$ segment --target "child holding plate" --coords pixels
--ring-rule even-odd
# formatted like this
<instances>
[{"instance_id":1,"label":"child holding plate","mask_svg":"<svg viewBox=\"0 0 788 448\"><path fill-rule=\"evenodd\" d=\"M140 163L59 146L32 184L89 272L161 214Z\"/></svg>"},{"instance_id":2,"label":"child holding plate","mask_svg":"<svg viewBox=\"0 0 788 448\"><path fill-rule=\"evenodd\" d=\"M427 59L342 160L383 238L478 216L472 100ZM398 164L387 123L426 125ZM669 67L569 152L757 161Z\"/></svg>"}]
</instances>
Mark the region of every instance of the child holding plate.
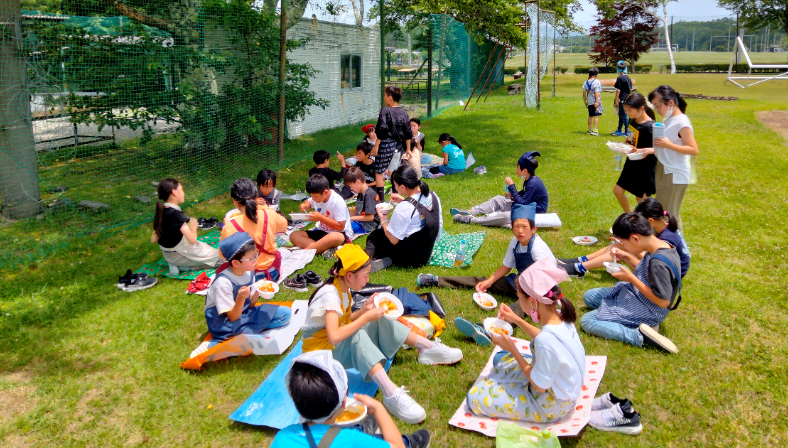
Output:
<instances>
[{"instance_id":1,"label":"child holding plate","mask_svg":"<svg viewBox=\"0 0 788 448\"><path fill-rule=\"evenodd\" d=\"M541 329L526 322L505 305L500 306L499 317L520 327L532 340L530 348L533 357L529 364L508 335L490 334L492 341L504 350L494 356L494 369L488 376L477 381L467 395L467 406L477 415L531 422L546 423L560 420L573 408L581 392L585 362L585 351L575 328L576 313L571 301L564 297L558 283L570 279L565 272L545 258L529 267L518 279L517 286L518 299L523 309L527 309L534 323L541 323Z\"/></svg>"},{"instance_id":2,"label":"child holding plate","mask_svg":"<svg viewBox=\"0 0 788 448\"><path fill-rule=\"evenodd\" d=\"M655 178L657 159L653 154L644 155L646 149L653 148L653 128L655 117L654 112L648 105L645 98L642 94L635 92L628 95L623 102L623 108L629 118L629 128L633 135L627 139L626 143L632 144L634 154L639 154L641 158L636 160L628 157L624 165L613 192L623 209L627 213L633 211L626 193L628 192L635 196L637 203L655 194Z\"/></svg>"},{"instance_id":3,"label":"child holding plate","mask_svg":"<svg viewBox=\"0 0 788 448\"><path fill-rule=\"evenodd\" d=\"M356 368L367 381L374 381L380 388L384 398L383 405L390 413L406 423L415 424L427 419L425 410L409 396L404 387L397 387L388 376L383 366L387 359L391 359L404 343L419 349L418 360L419 364L454 364L462 359L462 352L458 349L448 347L437 339L433 342L412 332L399 321L383 318L387 310L375 306L374 294L359 311L352 312L350 289L358 291L368 284L371 267L370 258L359 245L345 244L335 252L336 262L329 271L329 278L313 294L309 301L305 324L302 328L303 349L305 353L317 350L332 350L334 358L346 368Z\"/></svg>"}]
</instances>

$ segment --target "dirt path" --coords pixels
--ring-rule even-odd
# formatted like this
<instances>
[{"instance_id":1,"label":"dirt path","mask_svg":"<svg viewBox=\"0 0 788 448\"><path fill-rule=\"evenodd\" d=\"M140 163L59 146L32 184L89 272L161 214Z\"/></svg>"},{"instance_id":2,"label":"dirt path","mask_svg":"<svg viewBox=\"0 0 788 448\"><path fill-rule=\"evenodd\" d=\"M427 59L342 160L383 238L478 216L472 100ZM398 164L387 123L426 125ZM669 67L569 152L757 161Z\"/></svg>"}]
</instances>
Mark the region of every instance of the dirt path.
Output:
<instances>
[{"instance_id":1,"label":"dirt path","mask_svg":"<svg viewBox=\"0 0 788 448\"><path fill-rule=\"evenodd\" d=\"M766 126L782 135L784 139L783 145L788 146L788 110L777 110L773 111L766 111L756 112L757 119Z\"/></svg>"}]
</instances>

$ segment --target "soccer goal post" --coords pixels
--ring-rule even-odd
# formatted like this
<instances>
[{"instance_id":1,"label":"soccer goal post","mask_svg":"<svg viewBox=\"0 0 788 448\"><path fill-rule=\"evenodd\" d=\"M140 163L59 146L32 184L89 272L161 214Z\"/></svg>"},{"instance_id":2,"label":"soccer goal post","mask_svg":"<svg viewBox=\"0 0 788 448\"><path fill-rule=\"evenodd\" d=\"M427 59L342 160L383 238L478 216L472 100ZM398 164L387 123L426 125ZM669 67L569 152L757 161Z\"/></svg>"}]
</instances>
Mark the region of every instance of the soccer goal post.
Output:
<instances>
[{"instance_id":1,"label":"soccer goal post","mask_svg":"<svg viewBox=\"0 0 788 448\"><path fill-rule=\"evenodd\" d=\"M737 37L731 62L729 67L728 76L728 80L738 86L744 88L771 80L788 80L788 64L753 64L741 37ZM749 68L747 76L734 76L734 67L736 64L737 54L740 50L743 55L747 63ZM754 70L763 69L777 70L777 74L773 75L769 74L765 75L753 74ZM745 80L743 85L735 80Z\"/></svg>"}]
</instances>

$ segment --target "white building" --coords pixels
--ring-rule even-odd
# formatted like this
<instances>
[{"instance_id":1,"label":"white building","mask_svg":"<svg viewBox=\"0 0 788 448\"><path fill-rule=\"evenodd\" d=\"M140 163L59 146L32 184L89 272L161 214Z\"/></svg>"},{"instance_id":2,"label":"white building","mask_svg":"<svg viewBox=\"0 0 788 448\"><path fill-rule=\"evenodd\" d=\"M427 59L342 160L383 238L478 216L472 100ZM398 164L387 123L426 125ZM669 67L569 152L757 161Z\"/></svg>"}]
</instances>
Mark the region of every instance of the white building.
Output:
<instances>
[{"instance_id":1,"label":"white building","mask_svg":"<svg viewBox=\"0 0 788 448\"><path fill-rule=\"evenodd\" d=\"M310 89L320 98L329 101L329 106L324 110L319 107L310 107L304 120L288 122L289 137L294 138L321 130L367 121L375 121L380 111L380 39L378 30L365 27L307 19L303 19L299 23L287 30L287 39L297 39L308 38L309 42L303 46L288 53L288 60L297 63L308 63L319 72L310 82Z\"/></svg>"}]
</instances>

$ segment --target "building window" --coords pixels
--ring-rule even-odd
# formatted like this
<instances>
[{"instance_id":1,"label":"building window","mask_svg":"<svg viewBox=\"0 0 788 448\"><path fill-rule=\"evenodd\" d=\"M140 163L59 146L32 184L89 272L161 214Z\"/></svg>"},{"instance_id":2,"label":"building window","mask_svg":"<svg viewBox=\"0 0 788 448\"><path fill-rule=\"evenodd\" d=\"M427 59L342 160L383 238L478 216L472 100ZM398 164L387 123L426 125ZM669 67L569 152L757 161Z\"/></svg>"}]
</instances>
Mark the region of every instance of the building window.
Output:
<instances>
[{"instance_id":1,"label":"building window","mask_svg":"<svg viewBox=\"0 0 788 448\"><path fill-rule=\"evenodd\" d=\"M361 55L341 55L341 89L357 89L362 87L361 80Z\"/></svg>"}]
</instances>

